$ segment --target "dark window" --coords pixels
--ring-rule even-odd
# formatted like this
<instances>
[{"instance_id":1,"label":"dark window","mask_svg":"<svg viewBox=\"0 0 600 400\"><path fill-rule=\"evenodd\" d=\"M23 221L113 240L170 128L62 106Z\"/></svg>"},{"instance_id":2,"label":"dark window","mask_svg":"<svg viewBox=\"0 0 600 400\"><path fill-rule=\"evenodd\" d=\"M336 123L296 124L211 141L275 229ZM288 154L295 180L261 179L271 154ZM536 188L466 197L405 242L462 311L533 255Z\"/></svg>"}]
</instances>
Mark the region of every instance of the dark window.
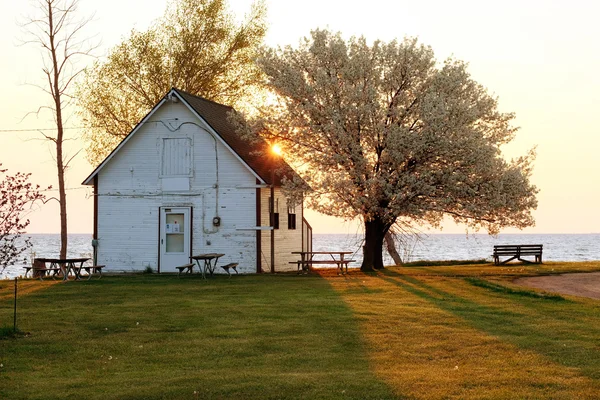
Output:
<instances>
[{"instance_id":1,"label":"dark window","mask_svg":"<svg viewBox=\"0 0 600 400\"><path fill-rule=\"evenodd\" d=\"M288 212L288 229L296 229L296 215L295 204L292 200L288 200L287 204Z\"/></svg>"},{"instance_id":2,"label":"dark window","mask_svg":"<svg viewBox=\"0 0 600 400\"><path fill-rule=\"evenodd\" d=\"M288 214L288 229L296 229L296 214Z\"/></svg>"},{"instance_id":3,"label":"dark window","mask_svg":"<svg viewBox=\"0 0 600 400\"><path fill-rule=\"evenodd\" d=\"M279 203L279 199L275 199L275 204L273 205L272 199L273 198L269 197L270 212L269 214L270 222L270 226L273 226L274 229L279 229Z\"/></svg>"}]
</instances>

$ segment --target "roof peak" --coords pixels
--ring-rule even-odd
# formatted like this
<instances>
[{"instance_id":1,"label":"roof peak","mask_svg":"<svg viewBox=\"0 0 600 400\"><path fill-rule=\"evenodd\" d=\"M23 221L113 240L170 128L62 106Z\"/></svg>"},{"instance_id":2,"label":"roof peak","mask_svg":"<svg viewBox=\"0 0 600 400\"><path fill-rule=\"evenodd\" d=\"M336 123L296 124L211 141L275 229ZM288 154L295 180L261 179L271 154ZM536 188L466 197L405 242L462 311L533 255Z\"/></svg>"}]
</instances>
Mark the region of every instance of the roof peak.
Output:
<instances>
[{"instance_id":1,"label":"roof peak","mask_svg":"<svg viewBox=\"0 0 600 400\"><path fill-rule=\"evenodd\" d=\"M197 100L199 100L213 104L218 106L227 108L232 110L236 110L233 107L211 100L205 98L201 96L193 94L177 88L173 86L167 95L167 97L170 93L174 92L178 94L183 97L189 96Z\"/></svg>"},{"instance_id":2,"label":"roof peak","mask_svg":"<svg viewBox=\"0 0 600 400\"><path fill-rule=\"evenodd\" d=\"M180 100L182 105L187 107L210 128L223 144L230 149L241 162L248 167L257 179L268 184L282 185L282 176L294 179L297 175L289 165L282 159L283 176L275 175L272 171L274 167L271 157L265 157L264 153L268 151L268 143L262 139L256 142L251 142L241 136L236 132L236 128L228 120L228 114L235 110L231 107L194 95L173 87L136 126L98 167L86 179L83 184L91 184L92 180L117 151L142 127L145 122L161 105L170 100L170 96L174 94Z\"/></svg>"}]
</instances>

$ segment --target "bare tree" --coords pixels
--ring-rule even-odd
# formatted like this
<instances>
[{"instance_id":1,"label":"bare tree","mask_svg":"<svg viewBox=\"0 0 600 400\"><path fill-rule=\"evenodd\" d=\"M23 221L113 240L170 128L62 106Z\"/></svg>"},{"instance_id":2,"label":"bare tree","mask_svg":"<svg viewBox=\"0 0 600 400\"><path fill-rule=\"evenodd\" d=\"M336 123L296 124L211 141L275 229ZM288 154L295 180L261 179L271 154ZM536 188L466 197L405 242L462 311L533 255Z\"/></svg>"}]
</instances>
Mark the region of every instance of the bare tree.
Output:
<instances>
[{"instance_id":1,"label":"bare tree","mask_svg":"<svg viewBox=\"0 0 600 400\"><path fill-rule=\"evenodd\" d=\"M46 140L51 142L57 151L55 157L57 172L60 208L61 242L60 258L65 258L67 251L67 207L65 185L65 173L71 161L79 153L69 156L64 150L64 143L67 139L64 133L65 112L69 107L73 98L69 93L70 86L83 70L76 67L77 63L81 57L90 56L92 51L98 46L90 44L88 38L81 40L78 35L92 18L76 19L78 0L36 0L34 4L35 16L29 17L22 25L28 37L23 43L41 46L43 65L42 70L47 81L45 85L34 85L50 95L52 100L49 106L40 106L34 114L38 114L43 111L50 111L56 124L56 134L52 135L40 132Z\"/></svg>"}]
</instances>

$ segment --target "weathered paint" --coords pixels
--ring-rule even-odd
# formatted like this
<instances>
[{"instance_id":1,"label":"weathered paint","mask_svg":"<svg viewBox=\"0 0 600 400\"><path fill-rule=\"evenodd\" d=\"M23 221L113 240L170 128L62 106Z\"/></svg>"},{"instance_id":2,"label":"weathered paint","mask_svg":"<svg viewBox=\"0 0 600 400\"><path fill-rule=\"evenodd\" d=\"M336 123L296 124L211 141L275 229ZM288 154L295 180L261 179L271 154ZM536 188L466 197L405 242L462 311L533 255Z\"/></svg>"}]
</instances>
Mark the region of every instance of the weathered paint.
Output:
<instances>
[{"instance_id":1,"label":"weathered paint","mask_svg":"<svg viewBox=\"0 0 600 400\"><path fill-rule=\"evenodd\" d=\"M297 266L289 263L299 259L299 255L292 254L293 251L302 251L302 225L303 209L299 204L296 208L296 229L289 229L288 225L287 210L287 199L280 188L275 188L275 199L279 201L279 229L274 229L275 241L275 272L295 271ZM263 231L261 238L261 254L262 268L263 272L269 272L271 269L271 246L270 239L271 231ZM269 204L270 189L261 189L261 214L262 226L270 226Z\"/></svg>"},{"instance_id":2,"label":"weathered paint","mask_svg":"<svg viewBox=\"0 0 600 400\"><path fill-rule=\"evenodd\" d=\"M158 265L159 251L158 244L160 207L192 207L192 254L208 252L218 252L226 254L218 263L238 262L238 271L249 273L256 272L257 258L257 232L240 227L256 226L256 176L251 173L228 148L210 134L210 129L184 105L180 103L165 102L139 129L98 173L97 198L98 263L106 265L108 270L142 271L148 266L156 270ZM189 179L189 190L164 192L161 174L161 149L164 138L190 138L192 147L192 175ZM220 226L214 227L212 221L215 216L222 218Z\"/></svg>"}]
</instances>

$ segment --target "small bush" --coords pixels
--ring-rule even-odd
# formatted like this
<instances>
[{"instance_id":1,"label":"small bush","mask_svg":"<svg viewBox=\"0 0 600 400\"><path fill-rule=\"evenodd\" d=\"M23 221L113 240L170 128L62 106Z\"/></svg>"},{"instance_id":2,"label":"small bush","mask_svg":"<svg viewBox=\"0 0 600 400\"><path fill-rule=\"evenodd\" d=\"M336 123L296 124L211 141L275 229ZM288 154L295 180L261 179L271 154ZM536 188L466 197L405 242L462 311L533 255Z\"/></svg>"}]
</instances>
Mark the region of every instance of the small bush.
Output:
<instances>
[{"instance_id":1,"label":"small bush","mask_svg":"<svg viewBox=\"0 0 600 400\"><path fill-rule=\"evenodd\" d=\"M143 272L145 274L150 274L154 273L154 272L151 266L147 266Z\"/></svg>"}]
</instances>

